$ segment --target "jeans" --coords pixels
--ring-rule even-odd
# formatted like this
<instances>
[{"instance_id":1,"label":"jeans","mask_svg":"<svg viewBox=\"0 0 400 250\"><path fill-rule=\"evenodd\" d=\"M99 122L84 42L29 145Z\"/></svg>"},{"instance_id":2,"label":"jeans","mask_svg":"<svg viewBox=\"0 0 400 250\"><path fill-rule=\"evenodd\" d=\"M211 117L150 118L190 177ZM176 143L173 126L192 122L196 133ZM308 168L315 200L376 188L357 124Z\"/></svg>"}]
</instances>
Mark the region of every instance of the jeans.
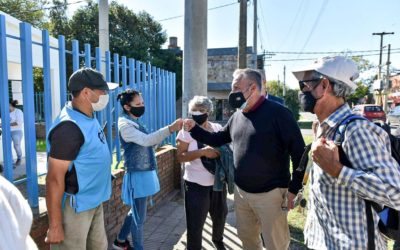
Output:
<instances>
[{"instance_id":1,"label":"jeans","mask_svg":"<svg viewBox=\"0 0 400 250\"><path fill-rule=\"evenodd\" d=\"M17 155L17 159L20 160L21 160L22 156L21 143L23 134L22 130L17 130L15 131L11 131L11 136L14 148L15 151Z\"/></svg>"},{"instance_id":2,"label":"jeans","mask_svg":"<svg viewBox=\"0 0 400 250\"><path fill-rule=\"evenodd\" d=\"M137 250L143 250L143 226L146 218L147 202L147 197L140 198L135 198L135 208L134 207L131 208L126 217L122 227L118 236L118 240L125 240L130 232L132 237L134 249ZM136 225L133 220L134 212L134 208L136 209L138 217Z\"/></svg>"},{"instance_id":3,"label":"jeans","mask_svg":"<svg viewBox=\"0 0 400 250\"><path fill-rule=\"evenodd\" d=\"M185 182L185 205L187 229L187 250L198 250L202 249L202 234L204 223L209 212L212 220L212 242L222 242L225 222L228 211L226 200L227 194L226 185L224 185L223 191L217 192L213 190L213 186L202 186L198 184L186 181Z\"/></svg>"}]
</instances>

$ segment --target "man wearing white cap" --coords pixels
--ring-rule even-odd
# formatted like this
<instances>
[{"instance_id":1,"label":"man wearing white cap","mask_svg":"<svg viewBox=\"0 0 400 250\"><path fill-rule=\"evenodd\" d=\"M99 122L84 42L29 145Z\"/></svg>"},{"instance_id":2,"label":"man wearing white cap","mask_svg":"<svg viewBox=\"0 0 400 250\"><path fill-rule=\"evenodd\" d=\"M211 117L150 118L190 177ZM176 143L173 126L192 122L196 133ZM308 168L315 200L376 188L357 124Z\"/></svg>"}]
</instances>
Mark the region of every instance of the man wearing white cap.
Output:
<instances>
[{"instance_id":1,"label":"man wearing white cap","mask_svg":"<svg viewBox=\"0 0 400 250\"><path fill-rule=\"evenodd\" d=\"M366 206L365 200L370 200L382 205L400 209L400 175L397 162L391 157L391 148L388 134L379 127L366 120L358 119L349 123L343 132L342 142L338 147L334 142L334 137L340 124L352 114L345 98L355 90L356 85L353 81L358 77L357 65L351 60L341 56L321 58L311 65L293 73L299 81L301 91L299 97L303 109L316 114L318 119L317 137L312 146L311 153L314 163L310 175L309 211L304 231L307 246L312 249L386 249L386 241L378 231L378 214L372 209L373 219L370 226L372 233L368 234Z\"/></svg>"}]
</instances>

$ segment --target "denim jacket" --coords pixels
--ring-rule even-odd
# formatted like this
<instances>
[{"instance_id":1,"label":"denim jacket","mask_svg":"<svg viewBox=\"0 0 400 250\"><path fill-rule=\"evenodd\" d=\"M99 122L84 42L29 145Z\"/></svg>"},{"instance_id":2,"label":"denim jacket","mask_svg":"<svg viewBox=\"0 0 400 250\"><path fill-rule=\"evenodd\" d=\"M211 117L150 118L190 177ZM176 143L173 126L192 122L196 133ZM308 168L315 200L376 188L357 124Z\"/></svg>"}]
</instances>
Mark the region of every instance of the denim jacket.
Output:
<instances>
[{"instance_id":1,"label":"denim jacket","mask_svg":"<svg viewBox=\"0 0 400 250\"><path fill-rule=\"evenodd\" d=\"M124 150L124 166L127 172L134 171L145 171L154 170L157 168L157 164L154 150L152 146L145 147L137 144L133 142L128 142L124 141L123 137L119 134L121 142L121 145ZM130 117L126 115L122 115L126 118L132 121L138 125L138 130L143 133L148 134L147 130L144 126L139 120L135 120Z\"/></svg>"}]
</instances>

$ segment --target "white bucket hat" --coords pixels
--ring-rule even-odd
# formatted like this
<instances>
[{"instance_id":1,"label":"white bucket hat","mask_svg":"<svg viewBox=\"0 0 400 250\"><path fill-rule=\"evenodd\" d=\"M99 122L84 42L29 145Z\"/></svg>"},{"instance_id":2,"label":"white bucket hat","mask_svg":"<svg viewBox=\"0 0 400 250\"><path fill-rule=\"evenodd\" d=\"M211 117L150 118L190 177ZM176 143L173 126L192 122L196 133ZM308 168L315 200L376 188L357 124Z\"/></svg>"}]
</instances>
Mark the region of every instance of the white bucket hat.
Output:
<instances>
[{"instance_id":1,"label":"white bucket hat","mask_svg":"<svg viewBox=\"0 0 400 250\"><path fill-rule=\"evenodd\" d=\"M353 81L358 78L359 75L356 63L352 60L348 58L341 56L335 56L333 57L324 57L317 60L312 64L302 68L296 70L292 72L296 78L300 81L304 80L305 73L309 71L315 71L333 79L341 82L349 86L353 91L358 87Z\"/></svg>"}]
</instances>

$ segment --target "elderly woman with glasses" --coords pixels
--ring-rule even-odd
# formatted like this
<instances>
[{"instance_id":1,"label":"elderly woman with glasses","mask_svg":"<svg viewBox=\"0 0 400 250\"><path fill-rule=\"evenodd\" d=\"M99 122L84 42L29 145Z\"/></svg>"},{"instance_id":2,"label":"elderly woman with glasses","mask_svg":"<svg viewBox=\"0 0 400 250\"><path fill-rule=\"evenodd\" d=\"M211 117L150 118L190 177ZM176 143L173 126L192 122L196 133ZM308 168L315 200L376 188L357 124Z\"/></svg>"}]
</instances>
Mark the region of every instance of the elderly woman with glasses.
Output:
<instances>
[{"instance_id":1,"label":"elderly woman with glasses","mask_svg":"<svg viewBox=\"0 0 400 250\"><path fill-rule=\"evenodd\" d=\"M212 220L212 241L217 249L225 249L223 242L223 232L227 214L226 192L226 188L225 184L222 191L213 191L214 180L214 176L203 164L201 158L215 158L219 157L219 151L211 147L203 145L192 138L189 132L182 130L178 133L177 140L178 161L184 163L185 197L185 205L187 229L187 250L202 249L202 231L208 212ZM189 103L189 112L192 118L198 125L211 132L216 132L221 130L222 126L216 123L209 122L208 119L213 110L213 105L210 99L204 96L195 96Z\"/></svg>"}]
</instances>

